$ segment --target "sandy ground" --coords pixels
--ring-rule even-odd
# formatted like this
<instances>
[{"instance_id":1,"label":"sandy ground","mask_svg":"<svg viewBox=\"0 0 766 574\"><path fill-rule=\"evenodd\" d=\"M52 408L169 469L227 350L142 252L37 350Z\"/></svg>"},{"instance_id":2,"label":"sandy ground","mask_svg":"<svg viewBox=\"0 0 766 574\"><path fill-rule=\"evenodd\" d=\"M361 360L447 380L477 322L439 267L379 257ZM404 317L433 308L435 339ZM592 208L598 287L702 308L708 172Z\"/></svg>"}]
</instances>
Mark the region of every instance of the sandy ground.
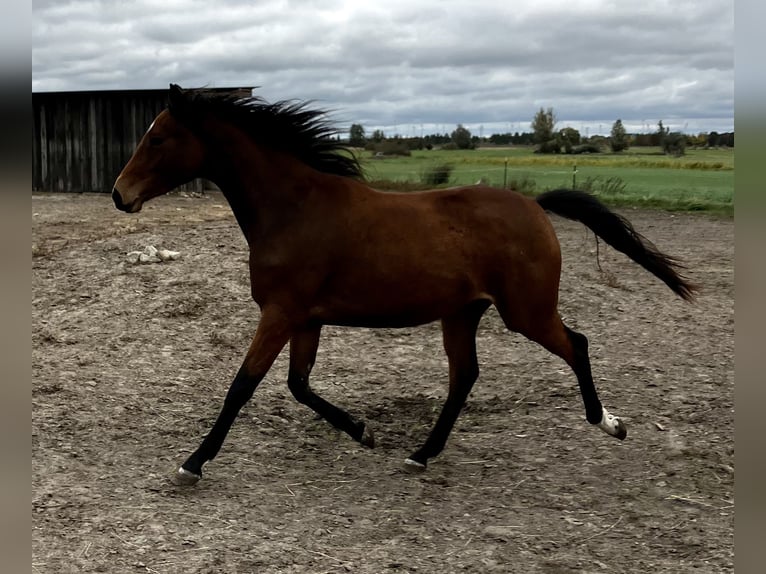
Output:
<instances>
[{"instance_id":1,"label":"sandy ground","mask_svg":"<svg viewBox=\"0 0 766 574\"><path fill-rule=\"evenodd\" d=\"M733 572L733 487L734 227L731 219L627 210L623 213L664 251L682 257L704 291L694 305L685 304L646 272L601 243L599 271L594 238L581 225L556 219L564 260L560 311L569 325L589 336L594 375L603 403L628 424L628 438L621 443L586 423L574 376L562 361L515 334L508 333L492 309L481 322L478 345L482 374L443 454L421 476L403 472L401 461L424 441L446 395L447 368L437 324L402 330L325 328L311 384L319 393L369 421L376 433L377 447L368 451L294 401L286 386L286 351L241 414L220 453L196 487L173 487L167 478L208 431L258 322L258 308L249 298L246 245L222 196L212 193L203 197L169 196L152 201L135 217L116 212L107 195L32 195L33 261L33 572L268 573L539 572L549 574L625 572ZM157 264L130 265L126 253L150 245L182 252L180 260Z\"/></svg>"}]
</instances>

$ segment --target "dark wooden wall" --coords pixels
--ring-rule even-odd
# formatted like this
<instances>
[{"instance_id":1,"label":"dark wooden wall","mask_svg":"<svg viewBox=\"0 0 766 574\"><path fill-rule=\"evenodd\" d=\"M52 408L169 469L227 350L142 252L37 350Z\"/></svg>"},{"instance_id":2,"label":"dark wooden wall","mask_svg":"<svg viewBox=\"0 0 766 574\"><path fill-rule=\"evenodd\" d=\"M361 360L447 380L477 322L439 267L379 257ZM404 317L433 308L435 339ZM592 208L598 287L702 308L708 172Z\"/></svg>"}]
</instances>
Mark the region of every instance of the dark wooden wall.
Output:
<instances>
[{"instance_id":1,"label":"dark wooden wall","mask_svg":"<svg viewBox=\"0 0 766 574\"><path fill-rule=\"evenodd\" d=\"M166 107L168 90L121 90L117 91L49 92L32 94L33 114L33 190L65 192L111 192L113 183L156 115ZM202 191L205 185L200 179L183 187L188 190ZM221 89L250 96L250 88Z\"/></svg>"}]
</instances>

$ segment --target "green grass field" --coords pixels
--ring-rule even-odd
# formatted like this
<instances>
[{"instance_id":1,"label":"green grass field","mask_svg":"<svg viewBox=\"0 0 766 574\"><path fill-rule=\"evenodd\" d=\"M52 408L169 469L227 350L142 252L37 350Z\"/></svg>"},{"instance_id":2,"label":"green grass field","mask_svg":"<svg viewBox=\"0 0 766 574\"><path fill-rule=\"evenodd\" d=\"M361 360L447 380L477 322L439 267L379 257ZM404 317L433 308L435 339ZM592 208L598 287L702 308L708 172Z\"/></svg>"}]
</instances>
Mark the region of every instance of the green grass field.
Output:
<instances>
[{"instance_id":1,"label":"green grass field","mask_svg":"<svg viewBox=\"0 0 766 574\"><path fill-rule=\"evenodd\" d=\"M425 170L441 164L450 164L453 169L448 185L472 184L481 180L491 185L513 187L527 193L535 193L558 187L572 187L574 174L576 188L588 189L612 205L639 206L680 211L708 211L731 215L733 211L734 177L734 149L687 149L686 155L679 158L666 156L657 148L634 148L618 154L608 153L584 155L540 155L525 147L446 151L442 150L414 151L410 157L373 158L369 152L359 152L368 180L381 189L422 189L430 187L422 184Z\"/></svg>"}]
</instances>

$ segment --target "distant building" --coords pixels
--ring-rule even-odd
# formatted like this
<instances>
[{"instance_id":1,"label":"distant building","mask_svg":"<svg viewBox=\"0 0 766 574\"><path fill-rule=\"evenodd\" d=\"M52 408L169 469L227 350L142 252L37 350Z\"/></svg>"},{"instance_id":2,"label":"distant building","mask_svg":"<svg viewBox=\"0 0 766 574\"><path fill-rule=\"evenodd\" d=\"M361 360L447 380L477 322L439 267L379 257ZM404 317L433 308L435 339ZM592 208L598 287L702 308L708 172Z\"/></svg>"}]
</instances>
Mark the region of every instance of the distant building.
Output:
<instances>
[{"instance_id":1,"label":"distant building","mask_svg":"<svg viewBox=\"0 0 766 574\"><path fill-rule=\"evenodd\" d=\"M114 181L135 149L139 141L156 115L167 106L168 89L153 90L127 90L60 92L40 92L32 94L33 120L33 191L82 192L111 192ZM252 93L252 88L220 88L213 91L249 97ZM184 189L202 191L205 185L200 179L187 185Z\"/></svg>"}]
</instances>

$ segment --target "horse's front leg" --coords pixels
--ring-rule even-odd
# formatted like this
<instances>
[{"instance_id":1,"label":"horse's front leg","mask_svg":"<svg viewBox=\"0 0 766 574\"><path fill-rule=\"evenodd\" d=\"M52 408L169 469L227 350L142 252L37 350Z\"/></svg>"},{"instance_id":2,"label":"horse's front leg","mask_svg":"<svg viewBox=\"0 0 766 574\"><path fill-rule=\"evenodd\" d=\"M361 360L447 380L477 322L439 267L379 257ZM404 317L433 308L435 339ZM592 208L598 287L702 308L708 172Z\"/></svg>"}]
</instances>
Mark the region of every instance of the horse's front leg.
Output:
<instances>
[{"instance_id":1,"label":"horse's front leg","mask_svg":"<svg viewBox=\"0 0 766 574\"><path fill-rule=\"evenodd\" d=\"M368 425L363 421L357 419L341 408L331 403L315 393L309 385L309 376L315 360L320 336L321 326L315 325L304 327L295 331L290 342L290 363L288 381L289 388L296 400L312 409L319 415L334 426L350 435L353 439L370 448L374 447L374 436Z\"/></svg>"},{"instance_id":2,"label":"horse's front leg","mask_svg":"<svg viewBox=\"0 0 766 574\"><path fill-rule=\"evenodd\" d=\"M283 313L278 309L264 308L256 333L243 362L228 391L222 408L211 430L194 453L183 464L171 478L175 485L193 485L202 478L202 466L208 461L213 459L220 449L239 411L252 396L255 390L291 336L291 328Z\"/></svg>"}]
</instances>

